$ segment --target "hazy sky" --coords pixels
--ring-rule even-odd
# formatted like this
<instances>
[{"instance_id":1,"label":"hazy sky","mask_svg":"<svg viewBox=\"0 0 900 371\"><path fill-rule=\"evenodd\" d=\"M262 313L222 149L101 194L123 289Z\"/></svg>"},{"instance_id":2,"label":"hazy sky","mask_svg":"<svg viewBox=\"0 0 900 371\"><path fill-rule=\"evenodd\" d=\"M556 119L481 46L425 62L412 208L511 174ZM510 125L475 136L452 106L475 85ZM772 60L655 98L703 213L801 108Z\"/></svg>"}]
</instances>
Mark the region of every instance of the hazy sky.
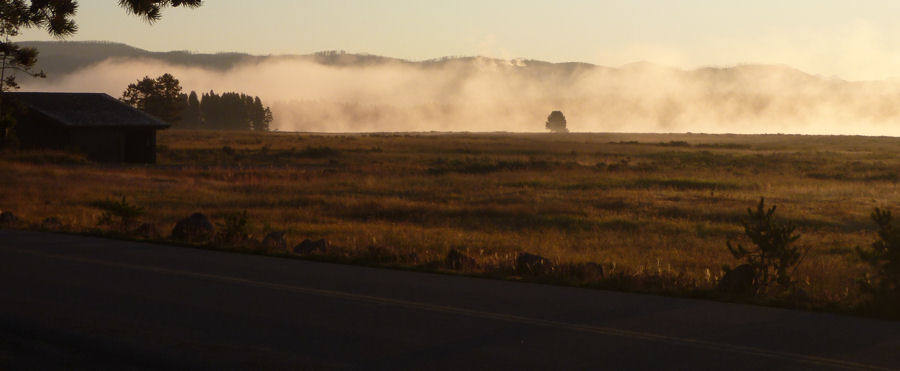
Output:
<instances>
[{"instance_id":1,"label":"hazy sky","mask_svg":"<svg viewBox=\"0 0 900 371\"><path fill-rule=\"evenodd\" d=\"M452 1L394 0L263 0L207 0L200 9L166 9L163 20L152 26L127 14L112 0L81 0L76 20L81 30L69 40L110 40L154 51L187 50L202 52L237 51L258 54L309 53L324 50L342 50L417 60L459 55L480 55L503 58L525 58L552 61L578 61L614 66L642 60L680 67L750 63L786 64L817 74L854 79L900 78L900 2L893 0L830 1L826 0L757 1L703 0L654 1L645 0L607 1L460 0ZM43 31L27 31L17 40L38 40L49 39Z\"/></svg>"}]
</instances>

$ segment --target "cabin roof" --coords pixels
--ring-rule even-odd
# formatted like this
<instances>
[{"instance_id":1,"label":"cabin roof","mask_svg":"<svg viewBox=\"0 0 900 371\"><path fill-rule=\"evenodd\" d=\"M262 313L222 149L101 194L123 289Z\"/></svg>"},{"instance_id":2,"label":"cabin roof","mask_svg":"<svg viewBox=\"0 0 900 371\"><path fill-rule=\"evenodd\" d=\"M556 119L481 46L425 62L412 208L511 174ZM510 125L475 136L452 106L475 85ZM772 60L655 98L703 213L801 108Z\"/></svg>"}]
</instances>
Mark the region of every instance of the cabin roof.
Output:
<instances>
[{"instance_id":1,"label":"cabin roof","mask_svg":"<svg viewBox=\"0 0 900 371\"><path fill-rule=\"evenodd\" d=\"M71 93L49 92L8 92L3 96L15 99L30 109L40 113L67 127L108 127L149 128L161 129L168 128L169 124L118 100L104 93Z\"/></svg>"}]
</instances>

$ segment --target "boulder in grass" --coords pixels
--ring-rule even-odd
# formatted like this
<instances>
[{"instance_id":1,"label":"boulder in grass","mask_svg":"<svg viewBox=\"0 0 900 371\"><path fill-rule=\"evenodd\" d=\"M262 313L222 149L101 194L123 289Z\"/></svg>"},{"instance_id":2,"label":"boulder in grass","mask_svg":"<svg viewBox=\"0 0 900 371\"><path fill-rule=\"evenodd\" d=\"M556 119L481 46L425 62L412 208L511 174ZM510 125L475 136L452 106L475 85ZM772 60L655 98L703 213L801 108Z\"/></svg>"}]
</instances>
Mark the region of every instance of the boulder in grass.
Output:
<instances>
[{"instance_id":1,"label":"boulder in grass","mask_svg":"<svg viewBox=\"0 0 900 371\"><path fill-rule=\"evenodd\" d=\"M475 268L478 265L475 259L470 257L455 249L454 249L449 252L444 261L445 265L448 269L457 270L463 270Z\"/></svg>"},{"instance_id":2,"label":"boulder in grass","mask_svg":"<svg viewBox=\"0 0 900 371\"><path fill-rule=\"evenodd\" d=\"M604 270L602 265L592 262L585 263L577 263L571 265L571 273L573 277L583 281L596 281L602 279L604 276Z\"/></svg>"},{"instance_id":3,"label":"boulder in grass","mask_svg":"<svg viewBox=\"0 0 900 371\"><path fill-rule=\"evenodd\" d=\"M415 265L420 263L420 259L418 254L415 252L409 252L402 254L398 255L397 260L402 263L405 264L411 264Z\"/></svg>"},{"instance_id":4,"label":"boulder in grass","mask_svg":"<svg viewBox=\"0 0 900 371\"><path fill-rule=\"evenodd\" d=\"M400 257L396 253L390 249L385 247L379 246L371 245L366 248L364 255L364 258L370 262L379 263L394 263L398 261Z\"/></svg>"},{"instance_id":5,"label":"boulder in grass","mask_svg":"<svg viewBox=\"0 0 900 371\"><path fill-rule=\"evenodd\" d=\"M553 263L548 259L538 255L522 252L524 253L519 253L516 259L516 272L523 275L543 275L554 271L555 267Z\"/></svg>"},{"instance_id":6,"label":"boulder in grass","mask_svg":"<svg viewBox=\"0 0 900 371\"><path fill-rule=\"evenodd\" d=\"M288 250L284 232L271 232L263 238L262 244L267 250L276 251L286 251Z\"/></svg>"},{"instance_id":7,"label":"boulder in grass","mask_svg":"<svg viewBox=\"0 0 900 371\"><path fill-rule=\"evenodd\" d=\"M592 262L588 262L583 264L582 265L586 276L592 276L602 278L605 274L603 266L600 264Z\"/></svg>"},{"instance_id":8,"label":"boulder in grass","mask_svg":"<svg viewBox=\"0 0 900 371\"><path fill-rule=\"evenodd\" d=\"M801 288L797 287L794 287L791 292L789 297L791 301L797 303L809 302L811 298L807 292Z\"/></svg>"},{"instance_id":9,"label":"boulder in grass","mask_svg":"<svg viewBox=\"0 0 900 371\"><path fill-rule=\"evenodd\" d=\"M248 237L236 243L233 246L240 248L258 251L266 251L265 245L260 241L252 237Z\"/></svg>"},{"instance_id":10,"label":"boulder in grass","mask_svg":"<svg viewBox=\"0 0 900 371\"><path fill-rule=\"evenodd\" d=\"M19 218L13 213L9 211L2 211L0 214L0 227L12 227L17 226L20 222Z\"/></svg>"},{"instance_id":11,"label":"boulder in grass","mask_svg":"<svg viewBox=\"0 0 900 371\"><path fill-rule=\"evenodd\" d=\"M40 227L42 230L53 231L59 231L64 229L65 227L61 220L56 217L48 217L42 221Z\"/></svg>"},{"instance_id":12,"label":"boulder in grass","mask_svg":"<svg viewBox=\"0 0 900 371\"><path fill-rule=\"evenodd\" d=\"M195 213L189 217L178 222L173 229L172 234L172 238L176 240L191 242L208 242L214 236L215 230L213 225L206 216L200 213Z\"/></svg>"},{"instance_id":13,"label":"boulder in grass","mask_svg":"<svg viewBox=\"0 0 900 371\"><path fill-rule=\"evenodd\" d=\"M156 225L151 223L143 223L137 228L132 232L135 236L140 237L146 239L152 239L150 240L160 239L161 235Z\"/></svg>"},{"instance_id":14,"label":"boulder in grass","mask_svg":"<svg viewBox=\"0 0 900 371\"><path fill-rule=\"evenodd\" d=\"M316 241L313 241L309 239L306 239L294 247L293 252L296 254L304 255L321 254L325 254L328 249L328 245L325 239L321 239Z\"/></svg>"},{"instance_id":15,"label":"boulder in grass","mask_svg":"<svg viewBox=\"0 0 900 371\"><path fill-rule=\"evenodd\" d=\"M755 293L756 289L755 278L756 280L756 270L751 264L744 264L731 269L726 268L726 271L724 275L717 285L717 290L727 293L736 294L742 294L746 295Z\"/></svg>"}]
</instances>

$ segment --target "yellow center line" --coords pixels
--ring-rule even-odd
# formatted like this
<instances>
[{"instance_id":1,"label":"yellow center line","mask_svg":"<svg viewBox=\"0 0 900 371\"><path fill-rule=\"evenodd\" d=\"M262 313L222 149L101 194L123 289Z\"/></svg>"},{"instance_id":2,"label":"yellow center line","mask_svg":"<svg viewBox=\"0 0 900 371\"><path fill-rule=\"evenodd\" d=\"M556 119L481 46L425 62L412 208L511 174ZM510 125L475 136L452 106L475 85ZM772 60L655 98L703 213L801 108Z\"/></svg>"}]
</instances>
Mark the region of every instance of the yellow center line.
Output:
<instances>
[{"instance_id":1,"label":"yellow center line","mask_svg":"<svg viewBox=\"0 0 900 371\"><path fill-rule=\"evenodd\" d=\"M448 306L337 291L259 281L248 279L158 267L116 262L104 260L69 256L60 254L44 253L23 249L9 248L7 250L54 259L97 265L130 269L142 271L231 283L254 287L376 304L387 304L406 308L485 319L558 329L612 336L645 341L685 346L709 350L784 360L812 365L847 369L870 370L893 370L887 368L841 360L795 353L777 351L690 338L675 337L645 332L624 330L606 327L557 321Z\"/></svg>"}]
</instances>

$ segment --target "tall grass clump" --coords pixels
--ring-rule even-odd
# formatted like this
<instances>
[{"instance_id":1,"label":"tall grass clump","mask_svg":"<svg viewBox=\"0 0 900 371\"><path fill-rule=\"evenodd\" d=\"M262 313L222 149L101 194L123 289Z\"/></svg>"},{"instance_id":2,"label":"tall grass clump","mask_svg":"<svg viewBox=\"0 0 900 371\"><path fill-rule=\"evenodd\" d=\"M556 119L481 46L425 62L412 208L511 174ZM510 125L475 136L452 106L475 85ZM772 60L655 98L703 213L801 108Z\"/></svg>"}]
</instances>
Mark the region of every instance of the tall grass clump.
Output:
<instances>
[{"instance_id":1,"label":"tall grass clump","mask_svg":"<svg viewBox=\"0 0 900 371\"><path fill-rule=\"evenodd\" d=\"M105 226L109 226L120 231L126 231L137 223L138 219L147 212L144 208L128 202L124 195L119 201L110 199L102 200L93 202L91 205L103 211L97 225Z\"/></svg>"},{"instance_id":2,"label":"tall grass clump","mask_svg":"<svg viewBox=\"0 0 900 371\"><path fill-rule=\"evenodd\" d=\"M219 225L220 229L217 237L217 241L228 244L238 244L243 242L250 238L250 226L249 215L247 211L243 210L244 211L229 214L225 216L225 222Z\"/></svg>"}]
</instances>

